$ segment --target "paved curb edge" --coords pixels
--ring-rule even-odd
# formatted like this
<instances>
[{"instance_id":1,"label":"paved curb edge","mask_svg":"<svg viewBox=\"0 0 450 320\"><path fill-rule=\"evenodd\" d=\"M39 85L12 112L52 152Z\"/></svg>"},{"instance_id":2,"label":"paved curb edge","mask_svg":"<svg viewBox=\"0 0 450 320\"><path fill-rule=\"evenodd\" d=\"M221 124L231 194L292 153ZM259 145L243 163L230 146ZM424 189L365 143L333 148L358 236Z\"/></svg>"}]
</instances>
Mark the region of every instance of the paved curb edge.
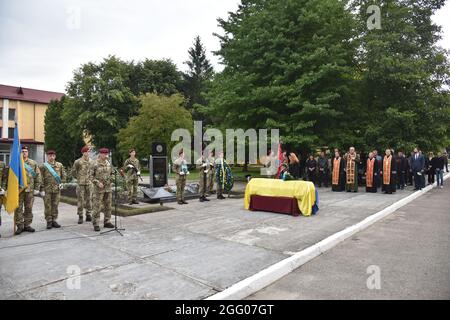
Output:
<instances>
[{"instance_id":1,"label":"paved curb edge","mask_svg":"<svg viewBox=\"0 0 450 320\"><path fill-rule=\"evenodd\" d=\"M402 207L431 190L437 183L426 187L420 191L417 191L359 222L340 231L299 252L266 268L247 278L242 280L222 291L207 298L204 300L235 300L242 299L268 286L291 272L345 240L391 214ZM449 178L450 174L445 174L444 181Z\"/></svg>"}]
</instances>

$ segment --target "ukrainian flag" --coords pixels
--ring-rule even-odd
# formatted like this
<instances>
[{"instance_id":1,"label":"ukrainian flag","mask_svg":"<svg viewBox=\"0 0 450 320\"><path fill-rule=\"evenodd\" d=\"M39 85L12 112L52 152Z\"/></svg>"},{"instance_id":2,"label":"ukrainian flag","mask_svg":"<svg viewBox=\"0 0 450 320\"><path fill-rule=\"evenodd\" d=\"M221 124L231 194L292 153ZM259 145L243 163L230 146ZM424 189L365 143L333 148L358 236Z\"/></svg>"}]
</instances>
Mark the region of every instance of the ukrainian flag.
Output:
<instances>
[{"instance_id":1,"label":"ukrainian flag","mask_svg":"<svg viewBox=\"0 0 450 320\"><path fill-rule=\"evenodd\" d=\"M11 214L18 208L19 204L19 194L23 189L27 187L27 181L25 168L23 159L21 151L21 146L19 138L17 123L16 123L14 131L14 139L11 152L10 164L9 167L8 182L6 194L6 202L5 207L7 212Z\"/></svg>"}]
</instances>

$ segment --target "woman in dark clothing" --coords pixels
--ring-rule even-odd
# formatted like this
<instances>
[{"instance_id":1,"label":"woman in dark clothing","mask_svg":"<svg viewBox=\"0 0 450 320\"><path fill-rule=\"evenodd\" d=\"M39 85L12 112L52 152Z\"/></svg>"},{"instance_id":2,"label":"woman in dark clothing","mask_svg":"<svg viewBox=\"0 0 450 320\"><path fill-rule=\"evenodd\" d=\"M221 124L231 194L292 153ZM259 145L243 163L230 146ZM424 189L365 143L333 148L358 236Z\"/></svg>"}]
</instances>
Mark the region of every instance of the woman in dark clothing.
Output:
<instances>
[{"instance_id":1,"label":"woman in dark clothing","mask_svg":"<svg viewBox=\"0 0 450 320\"><path fill-rule=\"evenodd\" d=\"M308 175L307 176L309 181L313 182L313 184L316 184L316 178L317 166L317 162L314 158L313 155L310 155L308 160L306 162L306 167Z\"/></svg>"},{"instance_id":2,"label":"woman in dark clothing","mask_svg":"<svg viewBox=\"0 0 450 320\"><path fill-rule=\"evenodd\" d=\"M300 165L299 160L295 153L291 152L290 152L288 157L289 161L289 165L288 170L289 168L289 173L297 180L301 177L300 172Z\"/></svg>"},{"instance_id":3,"label":"woman in dark clothing","mask_svg":"<svg viewBox=\"0 0 450 320\"><path fill-rule=\"evenodd\" d=\"M427 175L428 173L428 184L433 184L435 179L435 162L436 162L433 152L430 152L428 158L428 162L426 162L426 167L428 170Z\"/></svg>"}]
</instances>

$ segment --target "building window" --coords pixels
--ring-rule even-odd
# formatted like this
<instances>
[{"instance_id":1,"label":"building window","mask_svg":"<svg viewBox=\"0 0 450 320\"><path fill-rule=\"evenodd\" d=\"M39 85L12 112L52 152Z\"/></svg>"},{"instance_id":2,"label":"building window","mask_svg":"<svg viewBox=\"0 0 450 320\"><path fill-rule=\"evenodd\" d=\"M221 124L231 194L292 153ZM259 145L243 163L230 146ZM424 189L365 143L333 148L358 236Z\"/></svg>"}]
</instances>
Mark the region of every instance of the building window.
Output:
<instances>
[{"instance_id":1,"label":"building window","mask_svg":"<svg viewBox=\"0 0 450 320\"><path fill-rule=\"evenodd\" d=\"M15 119L15 111L17 110L13 109L9 109L9 115L8 117L10 121L14 121Z\"/></svg>"},{"instance_id":2,"label":"building window","mask_svg":"<svg viewBox=\"0 0 450 320\"><path fill-rule=\"evenodd\" d=\"M3 118L3 108L0 108L0 120L4 119Z\"/></svg>"},{"instance_id":3,"label":"building window","mask_svg":"<svg viewBox=\"0 0 450 320\"><path fill-rule=\"evenodd\" d=\"M14 128L8 128L8 138L13 139L14 137Z\"/></svg>"},{"instance_id":4,"label":"building window","mask_svg":"<svg viewBox=\"0 0 450 320\"><path fill-rule=\"evenodd\" d=\"M2 131L3 131L1 126L0 129L0 138L2 138Z\"/></svg>"}]
</instances>

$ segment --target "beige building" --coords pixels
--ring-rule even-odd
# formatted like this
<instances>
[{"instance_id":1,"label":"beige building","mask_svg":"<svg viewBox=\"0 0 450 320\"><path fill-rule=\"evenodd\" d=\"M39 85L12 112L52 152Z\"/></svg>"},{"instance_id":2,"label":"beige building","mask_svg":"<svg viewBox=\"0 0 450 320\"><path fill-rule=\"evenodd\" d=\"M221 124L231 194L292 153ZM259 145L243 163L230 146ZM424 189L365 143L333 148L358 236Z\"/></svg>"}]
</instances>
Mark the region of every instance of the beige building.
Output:
<instances>
[{"instance_id":1,"label":"beige building","mask_svg":"<svg viewBox=\"0 0 450 320\"><path fill-rule=\"evenodd\" d=\"M51 100L59 100L63 95L63 93L45 91L5 85L0 85L0 160L9 165L10 150L14 136L14 132L15 120L17 120L19 131L19 136L22 144L29 147L30 157L34 159L40 163L44 161L44 139L45 135L44 128L44 119L47 106Z\"/></svg>"}]
</instances>

